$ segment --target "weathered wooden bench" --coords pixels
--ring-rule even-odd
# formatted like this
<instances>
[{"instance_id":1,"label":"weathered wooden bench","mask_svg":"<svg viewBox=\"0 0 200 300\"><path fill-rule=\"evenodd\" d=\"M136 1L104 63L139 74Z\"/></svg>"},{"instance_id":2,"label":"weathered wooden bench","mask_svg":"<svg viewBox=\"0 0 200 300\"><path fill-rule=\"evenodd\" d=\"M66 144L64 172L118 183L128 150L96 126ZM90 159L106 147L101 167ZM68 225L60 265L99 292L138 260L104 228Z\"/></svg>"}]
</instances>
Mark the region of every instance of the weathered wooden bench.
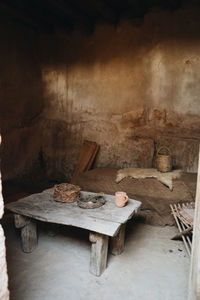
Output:
<instances>
[{"instance_id":1,"label":"weathered wooden bench","mask_svg":"<svg viewBox=\"0 0 200 300\"><path fill-rule=\"evenodd\" d=\"M7 209L14 213L15 227L21 229L21 234L22 248L24 252L28 253L33 251L37 244L37 235L36 220L72 226L86 229L90 231L89 239L92 244L90 259L90 272L96 276L100 276L106 268L107 263L108 243L109 237L111 237L111 254L118 255L123 252L124 248L125 227L128 220L131 219L141 205L141 202L131 199L125 207L119 208L115 206L115 197L111 195L104 195L107 201L106 204L99 208L93 209L83 209L79 207L76 202L72 203L63 203L54 201L53 196L53 189L48 189L39 194L35 194L6 205L6 209ZM88 192L82 192L83 195L92 194Z\"/></svg>"}]
</instances>

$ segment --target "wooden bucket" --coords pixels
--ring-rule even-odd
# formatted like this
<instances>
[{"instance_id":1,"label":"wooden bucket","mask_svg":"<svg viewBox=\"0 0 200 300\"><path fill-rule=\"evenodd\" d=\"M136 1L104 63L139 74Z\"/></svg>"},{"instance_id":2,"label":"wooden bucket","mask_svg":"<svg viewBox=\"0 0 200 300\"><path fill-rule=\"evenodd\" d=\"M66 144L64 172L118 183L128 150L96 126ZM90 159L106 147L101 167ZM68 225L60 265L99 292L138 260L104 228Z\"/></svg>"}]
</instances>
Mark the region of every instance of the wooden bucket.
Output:
<instances>
[{"instance_id":1,"label":"wooden bucket","mask_svg":"<svg viewBox=\"0 0 200 300\"><path fill-rule=\"evenodd\" d=\"M171 171L172 167L172 164L171 153L168 147L164 146L163 146L159 148L156 155L156 160L157 170L159 170L161 172L167 172ZM168 154L160 154L160 151L164 149L167 150Z\"/></svg>"}]
</instances>

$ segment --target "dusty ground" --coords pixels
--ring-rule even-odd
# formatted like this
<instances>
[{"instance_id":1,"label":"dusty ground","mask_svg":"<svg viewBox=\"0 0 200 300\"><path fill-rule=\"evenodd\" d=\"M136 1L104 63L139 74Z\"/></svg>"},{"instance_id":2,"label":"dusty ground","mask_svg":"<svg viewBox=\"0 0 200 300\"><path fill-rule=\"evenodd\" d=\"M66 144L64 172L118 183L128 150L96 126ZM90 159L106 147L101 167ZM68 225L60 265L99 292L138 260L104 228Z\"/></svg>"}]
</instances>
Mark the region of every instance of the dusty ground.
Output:
<instances>
[{"instance_id":1,"label":"dusty ground","mask_svg":"<svg viewBox=\"0 0 200 300\"><path fill-rule=\"evenodd\" d=\"M108 262L108 267L101 277L96 277L90 274L88 270L89 265L90 245L87 231L63 227L50 227L39 222L39 243L37 249L31 254L25 254L20 250L19 232L14 229L11 216L7 214L4 218L4 226L7 239L7 254L9 277L9 285L11 293L11 300L103 300L119 300L123 299L130 300L183 300L187 299L187 286L189 266L189 260L185 252L182 242L169 240L177 231L176 227L159 227L142 224L135 224L132 220L128 226L125 251L119 256L115 256L109 255Z\"/></svg>"}]
</instances>

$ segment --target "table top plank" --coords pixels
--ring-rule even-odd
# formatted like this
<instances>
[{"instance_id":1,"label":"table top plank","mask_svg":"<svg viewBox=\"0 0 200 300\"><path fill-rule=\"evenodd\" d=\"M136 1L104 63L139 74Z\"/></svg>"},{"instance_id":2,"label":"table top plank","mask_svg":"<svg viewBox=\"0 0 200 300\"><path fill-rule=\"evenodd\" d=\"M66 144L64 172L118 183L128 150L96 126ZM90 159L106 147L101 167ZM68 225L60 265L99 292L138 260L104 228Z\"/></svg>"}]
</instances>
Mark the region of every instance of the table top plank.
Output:
<instances>
[{"instance_id":1,"label":"table top plank","mask_svg":"<svg viewBox=\"0 0 200 300\"><path fill-rule=\"evenodd\" d=\"M53 196L53 189L48 189L41 193L32 195L6 205L6 209L7 209L15 213L30 217L42 221L73 226L104 234L110 236L115 236L117 233L121 225L131 218L140 206L141 202L131 199L125 207L119 208L115 206L115 196L105 194L106 204L99 208L93 209L83 209L79 207L76 202L72 203L63 203L54 201ZM93 194L89 192L80 192L84 195Z\"/></svg>"}]
</instances>

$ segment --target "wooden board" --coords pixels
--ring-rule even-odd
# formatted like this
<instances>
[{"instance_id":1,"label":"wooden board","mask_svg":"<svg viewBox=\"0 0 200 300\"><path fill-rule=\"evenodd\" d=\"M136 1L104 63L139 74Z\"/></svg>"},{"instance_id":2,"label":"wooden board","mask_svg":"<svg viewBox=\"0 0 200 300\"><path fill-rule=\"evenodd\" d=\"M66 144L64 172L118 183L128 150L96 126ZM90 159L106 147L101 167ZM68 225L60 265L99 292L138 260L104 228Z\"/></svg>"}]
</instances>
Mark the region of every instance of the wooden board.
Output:
<instances>
[{"instance_id":1,"label":"wooden board","mask_svg":"<svg viewBox=\"0 0 200 300\"><path fill-rule=\"evenodd\" d=\"M96 147L87 165L84 171L90 170L90 168L91 168L95 158L100 148L100 146L96 144Z\"/></svg>"},{"instance_id":2,"label":"wooden board","mask_svg":"<svg viewBox=\"0 0 200 300\"><path fill-rule=\"evenodd\" d=\"M12 203L6 204L6 209L18 214L47 222L74 226L110 236L115 236L120 228L121 224L126 223L138 209L141 205L141 202L131 199L129 200L128 205L122 208L115 207L115 197L111 195L105 195L106 200L106 204L99 208L93 209L83 209L78 207L77 203L63 203L54 201L53 196L53 189L49 189L41 193L32 195ZM84 195L93 194L88 192L80 192Z\"/></svg>"},{"instance_id":3,"label":"wooden board","mask_svg":"<svg viewBox=\"0 0 200 300\"><path fill-rule=\"evenodd\" d=\"M94 160L99 149L99 144L98 146L96 142L93 142L85 140L83 144L79 159L75 170L71 179L70 183L75 184L76 184L77 179L79 174L85 171L89 170Z\"/></svg>"}]
</instances>

